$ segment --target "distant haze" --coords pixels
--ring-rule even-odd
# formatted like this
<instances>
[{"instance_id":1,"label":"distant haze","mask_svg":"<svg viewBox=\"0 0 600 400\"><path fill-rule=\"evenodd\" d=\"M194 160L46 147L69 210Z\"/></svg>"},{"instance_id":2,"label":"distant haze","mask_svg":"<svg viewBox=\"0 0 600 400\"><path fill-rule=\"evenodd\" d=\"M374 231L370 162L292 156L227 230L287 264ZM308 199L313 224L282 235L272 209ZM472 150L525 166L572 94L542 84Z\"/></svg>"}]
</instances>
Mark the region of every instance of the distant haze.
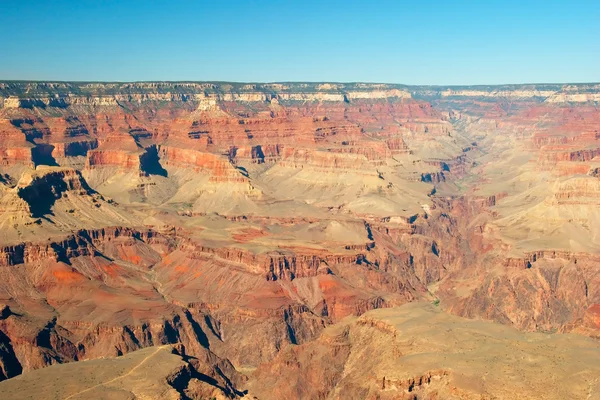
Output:
<instances>
[{"instance_id":1,"label":"distant haze","mask_svg":"<svg viewBox=\"0 0 600 400\"><path fill-rule=\"evenodd\" d=\"M397 1L118 1L63 1L57 2L22 0L0 2L0 79L114 81L164 80L293 81L382 82L412 84L483 84L600 81L600 1L439 1L419 2Z\"/></svg>"}]
</instances>

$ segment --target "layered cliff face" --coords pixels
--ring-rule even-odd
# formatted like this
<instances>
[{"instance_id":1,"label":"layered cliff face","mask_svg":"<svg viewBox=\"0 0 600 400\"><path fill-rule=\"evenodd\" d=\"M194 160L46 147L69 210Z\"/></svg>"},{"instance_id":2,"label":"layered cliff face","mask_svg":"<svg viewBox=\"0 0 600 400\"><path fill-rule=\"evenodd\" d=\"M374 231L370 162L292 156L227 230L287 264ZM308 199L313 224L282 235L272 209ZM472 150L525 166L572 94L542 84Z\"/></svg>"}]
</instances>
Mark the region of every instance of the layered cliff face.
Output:
<instances>
[{"instance_id":1,"label":"layered cliff face","mask_svg":"<svg viewBox=\"0 0 600 400\"><path fill-rule=\"evenodd\" d=\"M452 213L462 220L462 233L469 244L471 267L453 271L434 289L448 310L464 316L489 318L524 329L554 332L576 330L595 336L586 317L598 302L597 256L598 252L594 170L596 161L594 151L598 143L596 132L599 116L596 103L548 105L548 101L496 102L479 100L479 105L463 108L466 100L456 98L439 100L438 107L461 109L461 114L452 113L456 128L467 132L487 154L474 160L473 172L478 176L457 181L459 188L440 188L437 194L460 194L451 203Z\"/></svg>"},{"instance_id":2,"label":"layered cliff face","mask_svg":"<svg viewBox=\"0 0 600 400\"><path fill-rule=\"evenodd\" d=\"M558 85L455 88L409 87L397 85L356 84L86 83L2 83L0 123L0 380L52 364L121 355L151 346L181 343L190 357L206 357L207 351L229 365L228 377L260 367L258 376L279 365L289 345L319 346L328 356L341 355L316 393L281 392L289 397L384 395L361 379L368 373L357 368L355 383L340 383L339 370L355 350L347 336L332 349L322 331L346 318L419 300L436 301L443 310L467 317L491 319L527 331L576 332L598 338L600 293L598 282L599 121L595 85ZM425 395L456 393L482 394L473 388L465 388L448 369L433 367L417 376L382 378L380 384L411 398L411 385ZM306 366L316 361L298 352L298 373L313 384ZM218 384L225 396L242 396L226 385ZM265 395L258 385L252 391Z\"/></svg>"},{"instance_id":3,"label":"layered cliff face","mask_svg":"<svg viewBox=\"0 0 600 400\"><path fill-rule=\"evenodd\" d=\"M40 166L33 170L23 173L14 187L4 187L0 200L0 223L2 227L2 245L13 245L31 242L35 243L45 240L50 241L59 238L77 229L104 227L112 225L127 226L135 224L135 219L122 210L111 200L94 191L83 178L80 172L72 168Z\"/></svg>"}]
</instances>

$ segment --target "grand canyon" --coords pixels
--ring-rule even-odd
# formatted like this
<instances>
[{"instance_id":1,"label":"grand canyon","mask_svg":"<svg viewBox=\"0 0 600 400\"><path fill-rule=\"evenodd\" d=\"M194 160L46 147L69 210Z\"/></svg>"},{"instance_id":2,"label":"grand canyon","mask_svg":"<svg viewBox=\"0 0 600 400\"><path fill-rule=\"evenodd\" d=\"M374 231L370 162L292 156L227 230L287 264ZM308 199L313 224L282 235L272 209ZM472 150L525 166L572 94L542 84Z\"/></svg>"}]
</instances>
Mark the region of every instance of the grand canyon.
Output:
<instances>
[{"instance_id":1,"label":"grand canyon","mask_svg":"<svg viewBox=\"0 0 600 400\"><path fill-rule=\"evenodd\" d=\"M366 83L298 83L154 82L127 83L6 81L0 83L0 399L155 399L600 399L600 84L565 84L481 86L414 86Z\"/></svg>"}]
</instances>

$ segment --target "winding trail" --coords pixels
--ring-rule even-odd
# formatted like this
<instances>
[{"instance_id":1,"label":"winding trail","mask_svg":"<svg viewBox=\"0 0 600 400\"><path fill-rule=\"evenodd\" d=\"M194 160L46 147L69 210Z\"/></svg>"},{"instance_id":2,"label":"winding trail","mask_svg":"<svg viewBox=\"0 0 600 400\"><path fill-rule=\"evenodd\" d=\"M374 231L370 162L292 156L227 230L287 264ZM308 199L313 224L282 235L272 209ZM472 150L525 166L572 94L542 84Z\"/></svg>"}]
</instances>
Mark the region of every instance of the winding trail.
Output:
<instances>
[{"instance_id":1,"label":"winding trail","mask_svg":"<svg viewBox=\"0 0 600 400\"><path fill-rule=\"evenodd\" d=\"M124 374L104 382L100 383L88 388L76 393L70 395L63 400L67 400L84 393L88 392L101 386L104 386L124 378L132 374L147 361L157 354L161 350L166 346L159 346L156 350L147 356L139 363L126 373Z\"/></svg>"}]
</instances>

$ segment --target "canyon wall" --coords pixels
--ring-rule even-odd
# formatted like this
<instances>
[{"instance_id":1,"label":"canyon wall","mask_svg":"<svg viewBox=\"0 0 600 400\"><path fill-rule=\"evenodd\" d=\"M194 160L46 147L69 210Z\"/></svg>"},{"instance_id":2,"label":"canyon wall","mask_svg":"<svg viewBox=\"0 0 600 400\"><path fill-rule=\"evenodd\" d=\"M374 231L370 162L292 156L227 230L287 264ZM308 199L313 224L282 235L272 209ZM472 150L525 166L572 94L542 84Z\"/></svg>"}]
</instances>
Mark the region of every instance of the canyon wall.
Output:
<instances>
[{"instance_id":1,"label":"canyon wall","mask_svg":"<svg viewBox=\"0 0 600 400\"><path fill-rule=\"evenodd\" d=\"M53 364L125 354L145 347L181 343L191 357L206 357L206 351L241 372L280 361L285 348L314 342L330 326L349 316L417 301L436 302L444 311L467 317L489 319L527 331L574 332L599 338L599 225L600 115L598 111L598 85L517 85L481 87L414 87L382 84L294 83L255 84L196 82L100 83L2 82L0 94L0 380ZM417 377L395 378L390 384L404 388L450 377L433 369ZM346 341L339 354L349 352Z\"/></svg>"}]
</instances>

